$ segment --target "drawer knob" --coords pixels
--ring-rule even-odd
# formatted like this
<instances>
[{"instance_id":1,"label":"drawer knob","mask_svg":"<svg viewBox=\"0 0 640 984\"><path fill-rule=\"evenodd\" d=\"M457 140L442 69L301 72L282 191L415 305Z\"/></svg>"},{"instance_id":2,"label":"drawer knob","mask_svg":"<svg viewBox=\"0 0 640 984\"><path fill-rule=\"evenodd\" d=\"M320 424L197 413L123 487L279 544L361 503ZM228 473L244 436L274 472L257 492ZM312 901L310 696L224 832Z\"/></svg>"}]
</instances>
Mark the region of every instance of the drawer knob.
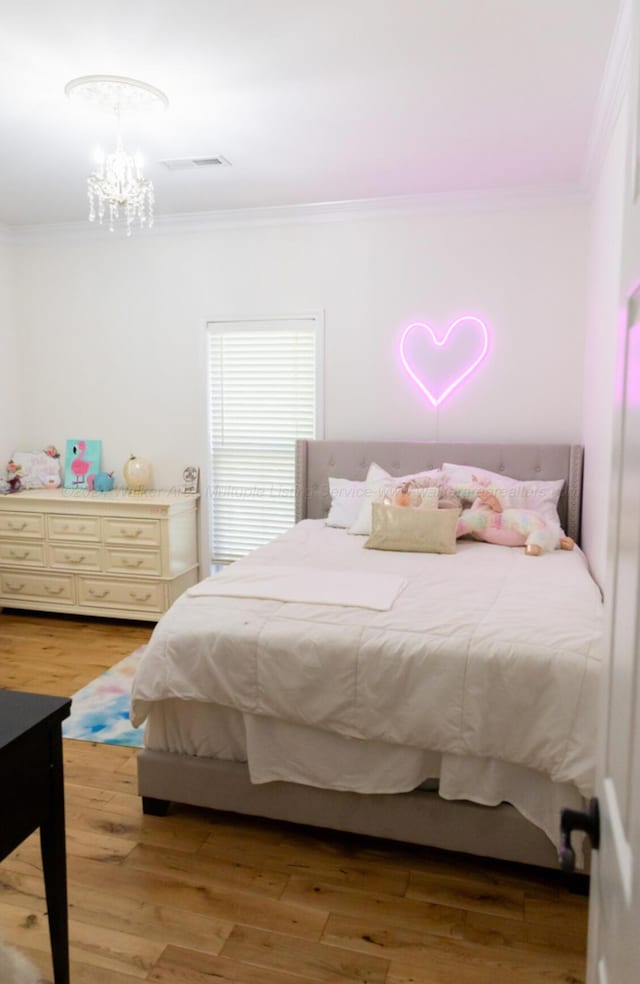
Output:
<instances>
[{"instance_id":1,"label":"drawer knob","mask_svg":"<svg viewBox=\"0 0 640 984\"><path fill-rule=\"evenodd\" d=\"M141 528L137 528L134 530L130 530L126 528L121 528L120 531L123 536L130 538L134 538L138 536L143 532Z\"/></svg>"},{"instance_id":2,"label":"drawer knob","mask_svg":"<svg viewBox=\"0 0 640 984\"><path fill-rule=\"evenodd\" d=\"M7 581L6 587L7 585L7 590L14 592L18 592L23 590L25 586L25 583L17 584L12 584Z\"/></svg>"},{"instance_id":3,"label":"drawer knob","mask_svg":"<svg viewBox=\"0 0 640 984\"><path fill-rule=\"evenodd\" d=\"M143 558L138 558L135 562L126 557L122 557L122 562L123 566L130 568L136 568L140 567L143 563Z\"/></svg>"},{"instance_id":4,"label":"drawer knob","mask_svg":"<svg viewBox=\"0 0 640 984\"><path fill-rule=\"evenodd\" d=\"M85 559L85 555L77 555L73 556L65 553L64 558L67 562L74 563L82 563Z\"/></svg>"},{"instance_id":5,"label":"drawer knob","mask_svg":"<svg viewBox=\"0 0 640 984\"><path fill-rule=\"evenodd\" d=\"M145 595L141 595L134 591L130 591L130 597L134 600L140 602L144 602L148 601L151 597L151 592L147 592Z\"/></svg>"},{"instance_id":6,"label":"drawer knob","mask_svg":"<svg viewBox=\"0 0 640 984\"><path fill-rule=\"evenodd\" d=\"M25 521L18 523L14 521L8 521L8 528L14 530L22 530L26 528L27 524Z\"/></svg>"},{"instance_id":7,"label":"drawer knob","mask_svg":"<svg viewBox=\"0 0 640 984\"><path fill-rule=\"evenodd\" d=\"M54 595L58 595L62 593L64 589L63 585L55 588L45 584L45 589L48 594Z\"/></svg>"},{"instance_id":8,"label":"drawer knob","mask_svg":"<svg viewBox=\"0 0 640 984\"><path fill-rule=\"evenodd\" d=\"M95 598L100 599L107 597L111 592L107 589L101 592L99 592L92 588L88 589L90 595Z\"/></svg>"},{"instance_id":9,"label":"drawer knob","mask_svg":"<svg viewBox=\"0 0 640 984\"><path fill-rule=\"evenodd\" d=\"M9 551L10 557L21 560L27 559L29 556L29 551L24 551L19 553L18 551L12 549Z\"/></svg>"}]
</instances>

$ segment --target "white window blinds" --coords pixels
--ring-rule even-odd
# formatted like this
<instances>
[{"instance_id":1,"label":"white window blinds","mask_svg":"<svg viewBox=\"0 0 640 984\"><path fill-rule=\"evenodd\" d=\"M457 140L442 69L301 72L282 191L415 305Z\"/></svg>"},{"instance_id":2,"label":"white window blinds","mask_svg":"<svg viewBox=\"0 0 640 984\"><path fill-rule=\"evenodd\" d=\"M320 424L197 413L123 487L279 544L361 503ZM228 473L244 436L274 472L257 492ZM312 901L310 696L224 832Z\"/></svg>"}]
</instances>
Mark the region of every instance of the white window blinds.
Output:
<instances>
[{"instance_id":1,"label":"white window blinds","mask_svg":"<svg viewBox=\"0 0 640 984\"><path fill-rule=\"evenodd\" d=\"M213 322L208 325L208 370L210 461L209 505L212 563L225 563L239 558L294 525L295 444L296 438L315 438L318 414L319 325L316 317L246 322Z\"/></svg>"}]
</instances>

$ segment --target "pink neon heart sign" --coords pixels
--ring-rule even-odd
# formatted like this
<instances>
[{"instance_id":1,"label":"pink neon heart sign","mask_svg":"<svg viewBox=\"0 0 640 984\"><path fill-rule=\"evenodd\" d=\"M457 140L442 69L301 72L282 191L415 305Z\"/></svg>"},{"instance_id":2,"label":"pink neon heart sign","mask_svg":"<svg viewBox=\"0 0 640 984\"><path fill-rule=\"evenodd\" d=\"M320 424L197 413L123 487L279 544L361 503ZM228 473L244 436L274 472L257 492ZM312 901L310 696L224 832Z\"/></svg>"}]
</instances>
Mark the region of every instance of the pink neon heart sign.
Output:
<instances>
[{"instance_id":1,"label":"pink neon heart sign","mask_svg":"<svg viewBox=\"0 0 640 984\"><path fill-rule=\"evenodd\" d=\"M433 329L427 324L418 321L409 325L403 331L400 342L400 355L403 366L408 375L432 404L435 409L475 371L487 354L489 343L489 331L484 321L477 316L462 316L451 322L442 336L438 337ZM429 360L419 359L415 342L421 342L423 352L435 354L453 344L457 340L467 342L462 350L459 345L453 355L454 363L449 380L444 383L438 383L430 372ZM460 335L463 328L467 328L461 340Z\"/></svg>"}]
</instances>

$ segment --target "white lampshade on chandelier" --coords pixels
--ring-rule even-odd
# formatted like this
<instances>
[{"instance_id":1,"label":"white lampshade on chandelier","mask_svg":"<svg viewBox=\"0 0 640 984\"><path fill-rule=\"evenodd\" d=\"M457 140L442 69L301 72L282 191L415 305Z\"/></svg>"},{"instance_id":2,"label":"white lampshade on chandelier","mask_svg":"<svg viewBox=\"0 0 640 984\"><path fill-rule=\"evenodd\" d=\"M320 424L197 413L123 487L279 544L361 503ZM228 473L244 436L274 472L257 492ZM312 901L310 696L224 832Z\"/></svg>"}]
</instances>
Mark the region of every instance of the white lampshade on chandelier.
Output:
<instances>
[{"instance_id":1,"label":"white lampshade on chandelier","mask_svg":"<svg viewBox=\"0 0 640 984\"><path fill-rule=\"evenodd\" d=\"M152 182L144 177L142 157L139 153L131 154L124 147L122 135L122 116L127 115L153 112L168 107L167 96L156 88L140 81L116 76L87 76L70 81L65 87L65 92L69 98L82 101L114 116L116 121L116 149L107 155L100 151L96 155L96 170L88 177L89 221L102 223L107 215L111 233L115 230L116 223L121 222L125 224L127 237L131 235L133 225L137 221L141 227L153 225L154 191Z\"/></svg>"}]
</instances>

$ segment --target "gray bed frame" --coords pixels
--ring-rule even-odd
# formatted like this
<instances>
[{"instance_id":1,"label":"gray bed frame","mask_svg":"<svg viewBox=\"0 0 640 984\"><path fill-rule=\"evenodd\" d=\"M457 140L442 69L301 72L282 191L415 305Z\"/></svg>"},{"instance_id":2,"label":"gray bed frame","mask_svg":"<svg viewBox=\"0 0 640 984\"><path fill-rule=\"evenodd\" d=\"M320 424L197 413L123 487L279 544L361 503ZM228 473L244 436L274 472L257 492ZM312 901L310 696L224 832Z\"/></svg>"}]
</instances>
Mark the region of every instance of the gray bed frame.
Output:
<instances>
[{"instance_id":1,"label":"gray bed frame","mask_svg":"<svg viewBox=\"0 0 640 984\"><path fill-rule=\"evenodd\" d=\"M171 801L381 837L483 856L557 868L557 855L546 835L507 803L492 808L465 801L441 800L436 791L421 788L408 793L385 795L366 795L280 782L252 786L245 764L144 749L138 756L138 787L146 813L164 813ZM325 517L329 508L328 476L363 480L372 460L398 476L441 466L444 461L473 465L522 480L565 480L558 511L567 534L579 542L582 481L582 447L570 445L498 444L467 444L423 442L298 441L296 453L296 520Z\"/></svg>"}]
</instances>

